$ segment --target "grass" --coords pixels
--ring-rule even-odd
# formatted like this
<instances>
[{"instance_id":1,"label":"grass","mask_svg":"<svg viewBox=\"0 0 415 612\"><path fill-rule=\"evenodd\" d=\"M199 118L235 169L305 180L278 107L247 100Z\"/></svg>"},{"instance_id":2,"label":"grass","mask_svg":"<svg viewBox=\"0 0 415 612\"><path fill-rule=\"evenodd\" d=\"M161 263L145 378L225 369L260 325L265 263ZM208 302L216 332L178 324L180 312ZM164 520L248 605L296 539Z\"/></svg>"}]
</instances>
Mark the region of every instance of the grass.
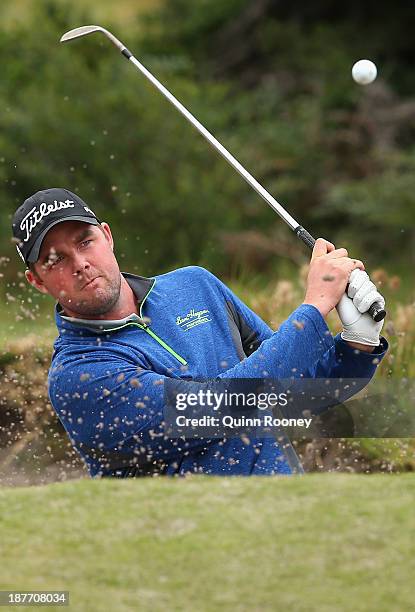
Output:
<instances>
[{"instance_id":1,"label":"grass","mask_svg":"<svg viewBox=\"0 0 415 612\"><path fill-rule=\"evenodd\" d=\"M18 338L27 338L32 335L37 337L42 344L52 345L53 341L57 336L57 332L55 324L50 320L44 321L42 323L24 320L20 321L16 321L11 318L7 318L0 323L0 346L6 347L10 340L14 340Z\"/></svg>"},{"instance_id":2,"label":"grass","mask_svg":"<svg viewBox=\"0 0 415 612\"><path fill-rule=\"evenodd\" d=\"M38 310L27 304L24 308L25 314L23 314L19 304L14 302L0 303L0 346L5 347L11 342L21 339L27 338L33 335L37 337L40 343L50 345L57 336L57 331L54 319L54 303L52 301Z\"/></svg>"},{"instance_id":3,"label":"grass","mask_svg":"<svg viewBox=\"0 0 415 612\"><path fill-rule=\"evenodd\" d=\"M178 480L156 479L113 481L88 479L28 488L0 488L0 501L2 562L0 572L0 589L64 589L70 591L70 603L76 611L125 610L294 610L298 612L382 611L413 609L412 579L415 569L415 541L411 536L415 498L415 477L411 475L386 476L326 475L287 478L253 478L249 479L196 477Z\"/></svg>"}]
</instances>

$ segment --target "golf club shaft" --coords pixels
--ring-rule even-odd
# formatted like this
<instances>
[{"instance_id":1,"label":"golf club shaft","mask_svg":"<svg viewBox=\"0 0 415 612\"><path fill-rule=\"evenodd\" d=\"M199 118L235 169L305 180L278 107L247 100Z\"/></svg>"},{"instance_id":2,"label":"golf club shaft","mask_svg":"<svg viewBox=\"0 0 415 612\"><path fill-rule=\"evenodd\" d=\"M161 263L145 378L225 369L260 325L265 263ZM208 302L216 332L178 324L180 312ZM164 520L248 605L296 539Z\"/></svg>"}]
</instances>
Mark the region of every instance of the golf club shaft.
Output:
<instances>
[{"instance_id":1,"label":"golf club shaft","mask_svg":"<svg viewBox=\"0 0 415 612\"><path fill-rule=\"evenodd\" d=\"M287 224L306 245L312 249L315 243L315 238L297 222L283 207L240 163L186 108L160 81L154 77L150 71L146 69L128 49L124 48L121 52L175 107L205 138L228 162L245 180L269 205ZM382 320L386 314L381 304L374 302L368 311L374 320Z\"/></svg>"},{"instance_id":2,"label":"golf club shaft","mask_svg":"<svg viewBox=\"0 0 415 612\"><path fill-rule=\"evenodd\" d=\"M315 243L314 237L293 218L285 209L238 161L186 108L142 63L113 35L107 30L98 26L85 26L67 32L61 39L61 43L96 31L103 32L121 52L169 101L220 154L286 223L307 246L312 249ZM387 314L380 303L376 302L371 305L368 312L375 321L381 321Z\"/></svg>"},{"instance_id":3,"label":"golf club shaft","mask_svg":"<svg viewBox=\"0 0 415 612\"><path fill-rule=\"evenodd\" d=\"M132 55L128 58L142 73L176 108L205 138L228 162L246 181L273 209L293 230L297 229L299 225L295 220L265 189L238 161L182 104Z\"/></svg>"}]
</instances>

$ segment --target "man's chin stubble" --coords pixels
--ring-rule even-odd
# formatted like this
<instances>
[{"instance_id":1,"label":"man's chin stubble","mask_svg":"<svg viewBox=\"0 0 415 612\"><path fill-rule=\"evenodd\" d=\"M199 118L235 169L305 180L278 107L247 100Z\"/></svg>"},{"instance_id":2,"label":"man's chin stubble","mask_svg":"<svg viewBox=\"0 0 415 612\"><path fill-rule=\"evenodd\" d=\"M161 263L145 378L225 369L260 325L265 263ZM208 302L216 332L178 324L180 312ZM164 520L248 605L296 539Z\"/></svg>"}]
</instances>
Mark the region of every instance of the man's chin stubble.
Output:
<instances>
[{"instance_id":1,"label":"man's chin stubble","mask_svg":"<svg viewBox=\"0 0 415 612\"><path fill-rule=\"evenodd\" d=\"M121 283L120 281L116 287L112 286L111 288L100 295L101 289L98 290L98 295L88 301L83 299L67 305L70 310L75 311L78 315L82 315L78 318L85 318L97 316L101 316L109 312L114 308L118 301L120 296Z\"/></svg>"}]
</instances>

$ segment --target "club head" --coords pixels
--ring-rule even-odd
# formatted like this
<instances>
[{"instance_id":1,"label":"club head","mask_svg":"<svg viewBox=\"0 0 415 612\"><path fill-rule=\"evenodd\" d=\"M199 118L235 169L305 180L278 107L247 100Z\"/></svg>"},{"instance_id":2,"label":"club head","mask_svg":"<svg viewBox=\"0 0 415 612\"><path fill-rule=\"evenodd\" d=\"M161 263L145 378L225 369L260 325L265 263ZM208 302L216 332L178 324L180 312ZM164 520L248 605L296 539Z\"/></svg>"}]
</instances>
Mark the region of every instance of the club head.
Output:
<instances>
[{"instance_id":1,"label":"club head","mask_svg":"<svg viewBox=\"0 0 415 612\"><path fill-rule=\"evenodd\" d=\"M66 42L71 41L84 36L98 32L103 34L108 37L113 44L121 50L123 50L125 47L120 41L107 30L101 26L93 25L89 25L85 26L82 26L71 30L67 32L60 38L60 42Z\"/></svg>"},{"instance_id":2,"label":"club head","mask_svg":"<svg viewBox=\"0 0 415 612\"><path fill-rule=\"evenodd\" d=\"M91 25L86 26L82 26L71 30L67 32L61 37L60 42L65 42L87 35L98 31L102 31L104 29L99 26Z\"/></svg>"}]
</instances>

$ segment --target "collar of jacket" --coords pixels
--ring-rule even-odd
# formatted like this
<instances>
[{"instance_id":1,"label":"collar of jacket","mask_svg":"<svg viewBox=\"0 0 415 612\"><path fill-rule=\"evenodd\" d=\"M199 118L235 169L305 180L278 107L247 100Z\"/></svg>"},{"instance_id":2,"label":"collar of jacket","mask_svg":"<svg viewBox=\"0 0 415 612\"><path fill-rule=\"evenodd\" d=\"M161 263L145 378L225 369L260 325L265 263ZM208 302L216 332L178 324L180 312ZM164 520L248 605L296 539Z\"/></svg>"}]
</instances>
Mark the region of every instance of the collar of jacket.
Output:
<instances>
[{"instance_id":1,"label":"collar of jacket","mask_svg":"<svg viewBox=\"0 0 415 612\"><path fill-rule=\"evenodd\" d=\"M97 333L107 332L117 328L121 327L131 321L143 324L144 322L141 316L133 313L122 319L116 320L97 320L76 318L63 315L63 308L58 301L55 307L55 319L58 330L67 332L73 330L73 328L82 328ZM154 278L148 278L128 273L120 272L131 288L137 300L139 311L141 311L141 307L156 282Z\"/></svg>"}]
</instances>

